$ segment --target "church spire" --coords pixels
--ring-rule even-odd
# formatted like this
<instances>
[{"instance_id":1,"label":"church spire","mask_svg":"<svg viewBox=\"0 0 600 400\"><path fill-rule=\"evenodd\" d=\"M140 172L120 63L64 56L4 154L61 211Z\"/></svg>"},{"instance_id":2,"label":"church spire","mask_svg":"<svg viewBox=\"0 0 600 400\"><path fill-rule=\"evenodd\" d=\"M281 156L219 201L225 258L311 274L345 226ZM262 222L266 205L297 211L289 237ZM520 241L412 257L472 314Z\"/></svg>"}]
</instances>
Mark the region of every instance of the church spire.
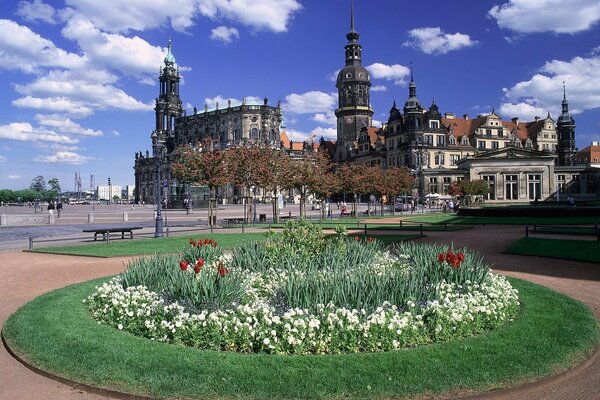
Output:
<instances>
[{"instance_id":1,"label":"church spire","mask_svg":"<svg viewBox=\"0 0 600 400\"><path fill-rule=\"evenodd\" d=\"M350 30L346 36L349 43L355 43L358 41L359 37L358 31L357 33L355 29L354 12L354 2L355 1L351 0L351 5L350 26Z\"/></svg>"}]
</instances>

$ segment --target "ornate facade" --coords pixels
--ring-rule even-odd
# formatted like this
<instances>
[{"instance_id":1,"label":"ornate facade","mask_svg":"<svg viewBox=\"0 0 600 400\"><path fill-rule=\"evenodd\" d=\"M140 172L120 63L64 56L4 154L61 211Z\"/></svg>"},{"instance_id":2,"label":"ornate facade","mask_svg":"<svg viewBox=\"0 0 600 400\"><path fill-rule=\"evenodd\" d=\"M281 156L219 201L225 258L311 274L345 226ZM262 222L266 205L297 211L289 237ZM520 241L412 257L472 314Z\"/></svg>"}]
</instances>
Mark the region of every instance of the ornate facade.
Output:
<instances>
[{"instance_id":1,"label":"ornate facade","mask_svg":"<svg viewBox=\"0 0 600 400\"><path fill-rule=\"evenodd\" d=\"M466 179L486 179L492 188L487 200L494 202L528 201L537 199L560 198L560 193L584 194L586 185L580 183L583 179L594 180L598 172L580 166L576 168L575 122L570 113L565 90L562 105L562 112L556 123L549 112L544 119L536 117L534 121L520 123L519 118L504 121L494 110L471 119L467 114L457 118L453 113L441 114L435 101L428 107L423 107L417 96L417 88L412 67L407 98L401 111L394 102L390 110L388 119L380 129L370 125L373 112L369 99L370 82L368 73L361 64L361 48L354 26L354 14L352 10L351 17L351 30L347 35L348 43L345 47L346 64L338 75L337 84L339 104L336 114L338 120L336 150L331 154L337 162L358 163L386 167L403 166L409 168L418 179L418 187L413 195L421 197L431 193L445 194L452 181Z\"/></svg>"},{"instance_id":2,"label":"ornate facade","mask_svg":"<svg viewBox=\"0 0 600 400\"><path fill-rule=\"evenodd\" d=\"M275 106L270 106L266 97L263 102L245 101L237 105L228 100L227 107L220 108L218 102L215 108L209 109L207 105L200 113L195 107L192 115L186 115L179 93L180 74L171 50L171 41L159 77L160 89L155 104L155 128L151 135L153 150L158 143L164 144L165 153L160 164L161 197L174 206L181 206L187 189L172 178L170 165L173 161L173 153L178 146L186 144L195 145L202 143L207 139L211 141L213 148L222 150L251 143L259 143L297 154L298 149L288 142L286 147L287 136L280 129L283 121L280 103ZM155 183L157 179L157 154L148 151L135 153L135 164L136 202L153 203L156 195ZM194 203L198 205L202 203L206 194L201 188L195 188ZM226 188L220 195L226 197L236 197L235 188Z\"/></svg>"}]
</instances>

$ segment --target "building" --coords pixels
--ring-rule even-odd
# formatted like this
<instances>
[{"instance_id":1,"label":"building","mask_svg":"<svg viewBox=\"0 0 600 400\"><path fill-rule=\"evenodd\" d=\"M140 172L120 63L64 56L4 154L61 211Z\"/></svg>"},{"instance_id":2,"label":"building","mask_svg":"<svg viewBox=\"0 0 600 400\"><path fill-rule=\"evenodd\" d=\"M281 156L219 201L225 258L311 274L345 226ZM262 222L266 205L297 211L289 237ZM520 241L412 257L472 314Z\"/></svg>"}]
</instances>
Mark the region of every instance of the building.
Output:
<instances>
[{"instance_id":1,"label":"building","mask_svg":"<svg viewBox=\"0 0 600 400\"><path fill-rule=\"evenodd\" d=\"M486 199L491 202L508 202L559 199L561 193L594 196L600 189L600 170L592 168L581 160L593 160L593 147L578 155L575 145L575 121L570 112L565 88L562 103L562 112L556 123L549 113L543 118L536 117L534 121L522 122L516 117L506 121L494 111L471 118L467 114L457 118L454 113L441 114L435 101L428 107L424 107L417 96L417 87L412 66L407 98L401 111L394 100L387 120L381 128L371 126L373 111L370 105L370 77L361 63L363 49L358 42L359 34L355 31L354 12L352 8L350 32L346 36L348 42L345 47L345 65L338 74L336 86L338 90L337 127L337 142L329 143L330 153L337 162L377 165L383 167L404 166L410 169L417 178L417 196L422 197L434 193L445 194L453 181L484 179L490 184L491 190Z\"/></svg>"},{"instance_id":2,"label":"building","mask_svg":"<svg viewBox=\"0 0 600 400\"><path fill-rule=\"evenodd\" d=\"M188 144L195 146L209 140L213 149L222 150L251 143L258 143L293 153L303 152L305 145L299 149L291 143L281 129L283 121L280 102L275 106L269 105L267 97L261 102L243 100L239 105L230 101L223 107L217 103L215 108L210 109L205 104L204 111L198 111L195 107L192 115L185 114L179 92L180 75L169 40L168 52L159 76L160 89L155 104L155 130L151 133L153 154L148 151L135 153L135 202L154 203L156 194L157 170L160 168L161 198L167 199L173 207L182 206L188 191L192 191L193 201L197 206L208 200L206 188L196 187L192 188L172 178L170 165L174 161L173 154L178 146ZM241 197L240 188L228 187L223 189L219 196L226 199ZM156 154L157 149L164 149L164 154Z\"/></svg>"},{"instance_id":3,"label":"building","mask_svg":"<svg viewBox=\"0 0 600 400\"><path fill-rule=\"evenodd\" d=\"M103 200L112 201L115 197L121 198L122 189L120 185L99 185L96 189L96 200Z\"/></svg>"}]
</instances>

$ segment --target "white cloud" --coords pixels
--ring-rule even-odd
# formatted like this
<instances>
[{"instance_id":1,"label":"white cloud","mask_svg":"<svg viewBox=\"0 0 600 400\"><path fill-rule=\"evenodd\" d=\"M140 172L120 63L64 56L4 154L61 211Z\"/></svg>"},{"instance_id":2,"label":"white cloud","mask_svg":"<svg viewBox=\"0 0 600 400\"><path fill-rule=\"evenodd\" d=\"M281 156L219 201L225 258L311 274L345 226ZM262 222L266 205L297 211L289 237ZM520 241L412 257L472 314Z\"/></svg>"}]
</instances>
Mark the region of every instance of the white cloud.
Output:
<instances>
[{"instance_id":1,"label":"white cloud","mask_svg":"<svg viewBox=\"0 0 600 400\"><path fill-rule=\"evenodd\" d=\"M83 127L69 118L65 116L57 114L37 114L35 118L41 126L49 127L59 133L80 135L87 136L102 136L103 132L100 130L95 130Z\"/></svg>"},{"instance_id":2,"label":"white cloud","mask_svg":"<svg viewBox=\"0 0 600 400\"><path fill-rule=\"evenodd\" d=\"M337 118L333 112L334 111L332 111L325 114L326 113L318 113L313 116L312 119L313 120L320 123L323 123L335 126L337 125Z\"/></svg>"},{"instance_id":3,"label":"white cloud","mask_svg":"<svg viewBox=\"0 0 600 400\"><path fill-rule=\"evenodd\" d=\"M503 88L507 103L502 105L504 109L513 109L517 112L519 106L522 111L535 111L537 115L544 116L545 112L540 114L539 110L550 110L555 117L559 112L563 94L563 82L566 82L567 94L571 113L575 114L591 109L600 108L600 93L597 89L600 85L600 55L594 55L588 58L582 57L575 57L569 61L553 60L548 62L533 76L528 80L519 82L509 88Z\"/></svg>"},{"instance_id":4,"label":"white cloud","mask_svg":"<svg viewBox=\"0 0 600 400\"><path fill-rule=\"evenodd\" d=\"M7 179L12 180L16 180L21 178L21 176L14 174L9 174L7 177Z\"/></svg>"},{"instance_id":5,"label":"white cloud","mask_svg":"<svg viewBox=\"0 0 600 400\"><path fill-rule=\"evenodd\" d=\"M117 109L125 111L149 111L153 109L153 104L145 104L127 94L122 90L112 85L86 81L70 71L58 71L54 70L30 83L23 85L15 85L15 90L26 97L13 101L13 105L53 111L60 111L51 100L58 99L64 103L71 103L75 109L65 108L61 110L70 114L89 114L95 110Z\"/></svg>"},{"instance_id":6,"label":"white cloud","mask_svg":"<svg viewBox=\"0 0 600 400\"><path fill-rule=\"evenodd\" d=\"M315 142L319 141L322 136L325 139L336 139L337 135L337 131L335 128L331 128L317 127L308 133L292 129L290 130L286 129L285 131L289 139L295 142L303 142L308 140L312 138Z\"/></svg>"},{"instance_id":7,"label":"white cloud","mask_svg":"<svg viewBox=\"0 0 600 400\"><path fill-rule=\"evenodd\" d=\"M138 36L128 37L117 34L105 33L96 28L90 21L80 17L75 17L70 19L62 31L63 37L76 41L80 47L89 57L95 66L108 66L128 74L155 74L157 69L161 65L167 50L158 46L154 46ZM149 83L149 77L142 77L145 83Z\"/></svg>"},{"instance_id":8,"label":"white cloud","mask_svg":"<svg viewBox=\"0 0 600 400\"><path fill-rule=\"evenodd\" d=\"M50 5L46 4L41 0L34 0L32 1L20 1L17 6L16 14L25 20L31 22L35 22L39 21L54 25L57 23L56 17L57 11Z\"/></svg>"},{"instance_id":9,"label":"white cloud","mask_svg":"<svg viewBox=\"0 0 600 400\"><path fill-rule=\"evenodd\" d=\"M197 0L131 0L127 1L119 0L65 0L66 5L72 7L72 13L82 15L91 21L97 27L105 31L112 32L142 31L170 24L172 28L178 31L184 31L193 25L193 19L197 12Z\"/></svg>"},{"instance_id":10,"label":"white cloud","mask_svg":"<svg viewBox=\"0 0 600 400\"><path fill-rule=\"evenodd\" d=\"M42 128L34 128L31 124L24 122L17 122L15 123L11 123L7 125L0 125L0 138L10 140L34 142L39 141L72 144L79 142L65 135L60 135L55 132L54 131Z\"/></svg>"},{"instance_id":11,"label":"white cloud","mask_svg":"<svg viewBox=\"0 0 600 400\"><path fill-rule=\"evenodd\" d=\"M115 130L114 130L110 132L112 133L111 134L116 137L122 136L121 135L121 133L119 131Z\"/></svg>"},{"instance_id":12,"label":"white cloud","mask_svg":"<svg viewBox=\"0 0 600 400\"><path fill-rule=\"evenodd\" d=\"M217 106L221 109L228 107L228 102L231 101L232 105L237 105L241 104L243 100L240 100L236 98L225 98L220 95L218 95L212 98L204 98L205 105L210 109L218 107ZM244 98L247 102L260 102L262 105L263 99L256 96L248 96ZM203 112L205 108L200 108L196 111Z\"/></svg>"},{"instance_id":13,"label":"white cloud","mask_svg":"<svg viewBox=\"0 0 600 400\"><path fill-rule=\"evenodd\" d=\"M528 0L510 0L500 6L496 5L489 10L488 15L496 20L499 27L522 33L546 32L567 33L575 33L587 30L600 21L600 3L596 0L538 0L534 1Z\"/></svg>"},{"instance_id":14,"label":"white cloud","mask_svg":"<svg viewBox=\"0 0 600 400\"><path fill-rule=\"evenodd\" d=\"M513 104L515 103L502 103L498 113L503 116L509 118L518 117L522 121L532 121L536 117L545 117L548 110L538 107L532 105L524 102Z\"/></svg>"},{"instance_id":15,"label":"white cloud","mask_svg":"<svg viewBox=\"0 0 600 400\"><path fill-rule=\"evenodd\" d=\"M408 67L398 64L388 65L381 63L376 63L366 66L366 68L370 74L373 79L380 79L393 80L395 84L400 85L404 85L406 82L404 78L410 75L410 70Z\"/></svg>"},{"instance_id":16,"label":"white cloud","mask_svg":"<svg viewBox=\"0 0 600 400\"><path fill-rule=\"evenodd\" d=\"M56 47L53 42L42 37L27 27L20 25L13 21L5 19L0 19L0 69L16 70L20 70L27 73L37 73L40 67L80 68L85 66L87 60L85 56L81 56L71 53L65 51Z\"/></svg>"},{"instance_id":17,"label":"white cloud","mask_svg":"<svg viewBox=\"0 0 600 400\"><path fill-rule=\"evenodd\" d=\"M236 21L257 30L264 30L276 32L285 32L293 14L302 8L301 4L296 0L198 0L198 7L202 15L218 20L224 18L231 21Z\"/></svg>"},{"instance_id":18,"label":"white cloud","mask_svg":"<svg viewBox=\"0 0 600 400\"><path fill-rule=\"evenodd\" d=\"M70 151L58 151L53 154L46 156L38 156L33 159L37 162L59 164L79 165L87 162L93 159L92 157L86 157Z\"/></svg>"},{"instance_id":19,"label":"white cloud","mask_svg":"<svg viewBox=\"0 0 600 400\"><path fill-rule=\"evenodd\" d=\"M370 90L374 92L380 92L388 90L386 89L388 88L384 85L375 85L371 87Z\"/></svg>"},{"instance_id":20,"label":"white cloud","mask_svg":"<svg viewBox=\"0 0 600 400\"><path fill-rule=\"evenodd\" d=\"M283 106L284 110L287 112L298 114L313 113L326 113L333 110L338 100L338 95L335 93L327 93L319 91L311 91L301 94L292 93L286 96Z\"/></svg>"},{"instance_id":21,"label":"white cloud","mask_svg":"<svg viewBox=\"0 0 600 400\"><path fill-rule=\"evenodd\" d=\"M7 158L4 156L0 155L0 163L3 163L7 161Z\"/></svg>"},{"instance_id":22,"label":"white cloud","mask_svg":"<svg viewBox=\"0 0 600 400\"><path fill-rule=\"evenodd\" d=\"M341 69L337 69L326 76L327 79L332 82L336 82L337 81L337 77Z\"/></svg>"},{"instance_id":23,"label":"white cloud","mask_svg":"<svg viewBox=\"0 0 600 400\"><path fill-rule=\"evenodd\" d=\"M221 41L226 44L231 43L233 39L239 38L239 33L236 28L223 26L219 26L219 27L212 29L210 38L214 40Z\"/></svg>"},{"instance_id":24,"label":"white cloud","mask_svg":"<svg viewBox=\"0 0 600 400\"><path fill-rule=\"evenodd\" d=\"M440 27L425 27L423 28L416 28L408 31L411 40L406 41L403 46L413 47L427 54L445 54L451 51L460 49L466 47L471 47L478 43L476 41L471 39L469 35L460 33L449 34L442 31Z\"/></svg>"},{"instance_id":25,"label":"white cloud","mask_svg":"<svg viewBox=\"0 0 600 400\"><path fill-rule=\"evenodd\" d=\"M42 98L30 96L26 96L12 101L12 105L23 108L29 108L54 112L63 112L66 110L74 117L82 118L92 114L93 110L79 102L76 102L64 97L54 97Z\"/></svg>"},{"instance_id":26,"label":"white cloud","mask_svg":"<svg viewBox=\"0 0 600 400\"><path fill-rule=\"evenodd\" d=\"M199 14L215 20L227 20L237 22L256 30L265 30L277 32L285 32L293 14L303 8L297 0L131 0L127 1L119 0L65 0L66 4L72 8L73 13L83 15L90 20L97 27L108 32L126 32L131 30L142 31L167 25L178 31L185 31L195 24L194 20Z\"/></svg>"}]
</instances>

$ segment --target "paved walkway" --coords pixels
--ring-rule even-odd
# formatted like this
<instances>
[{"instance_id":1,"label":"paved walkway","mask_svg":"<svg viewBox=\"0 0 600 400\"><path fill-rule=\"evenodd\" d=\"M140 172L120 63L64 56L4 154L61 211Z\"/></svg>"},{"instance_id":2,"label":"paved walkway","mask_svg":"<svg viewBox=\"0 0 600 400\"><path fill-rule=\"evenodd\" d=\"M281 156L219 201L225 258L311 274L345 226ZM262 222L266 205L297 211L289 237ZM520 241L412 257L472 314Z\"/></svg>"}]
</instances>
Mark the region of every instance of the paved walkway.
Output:
<instances>
[{"instance_id":1,"label":"paved walkway","mask_svg":"<svg viewBox=\"0 0 600 400\"><path fill-rule=\"evenodd\" d=\"M428 237L418 240L422 242L452 243L457 247L467 246L484 254L487 262L499 273L526 279L549 287L582 301L592 308L596 318L600 320L600 268L593 264L543 258L506 255L500 253L508 244L523 236L522 227L506 226L478 226L471 230L452 232L428 232ZM35 254L19 252L1 252L0 273L0 324L4 324L5 320L20 306L43 293L71 284L121 272L127 258L103 259ZM572 374L540 384L522 386L512 391L479 395L470 398L475 399L544 400L600 400L600 357L595 357L589 364ZM10 356L2 346L0 350L0 399L6 400L67 399L100 399L104 397L87 393L33 373Z\"/></svg>"}]
</instances>

